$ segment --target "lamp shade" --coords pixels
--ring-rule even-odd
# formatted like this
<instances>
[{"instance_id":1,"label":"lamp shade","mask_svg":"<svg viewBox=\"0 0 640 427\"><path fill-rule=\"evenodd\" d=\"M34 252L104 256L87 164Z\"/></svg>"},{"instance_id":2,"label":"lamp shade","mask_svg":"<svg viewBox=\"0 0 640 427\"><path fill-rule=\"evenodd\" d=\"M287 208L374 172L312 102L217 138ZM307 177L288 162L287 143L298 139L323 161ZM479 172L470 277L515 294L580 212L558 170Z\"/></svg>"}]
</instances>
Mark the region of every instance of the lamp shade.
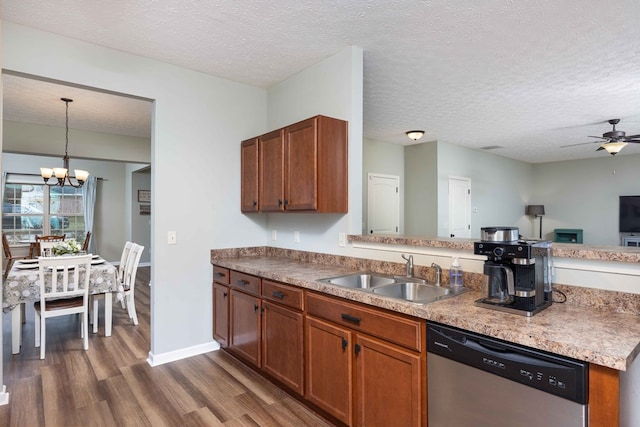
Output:
<instances>
[{"instance_id":1,"label":"lamp shade","mask_svg":"<svg viewBox=\"0 0 640 427\"><path fill-rule=\"evenodd\" d=\"M526 215L537 216L541 216L545 215L545 210L544 205L528 205L526 209Z\"/></svg>"}]
</instances>

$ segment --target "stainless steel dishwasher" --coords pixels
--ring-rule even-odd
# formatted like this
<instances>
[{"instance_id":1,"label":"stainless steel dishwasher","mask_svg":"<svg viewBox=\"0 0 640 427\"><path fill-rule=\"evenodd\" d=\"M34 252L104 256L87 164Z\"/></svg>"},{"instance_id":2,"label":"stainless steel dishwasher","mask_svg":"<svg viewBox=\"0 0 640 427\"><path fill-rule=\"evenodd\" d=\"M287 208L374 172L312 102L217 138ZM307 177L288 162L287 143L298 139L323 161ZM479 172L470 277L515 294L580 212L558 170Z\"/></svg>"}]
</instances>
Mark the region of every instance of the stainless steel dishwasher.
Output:
<instances>
[{"instance_id":1,"label":"stainless steel dishwasher","mask_svg":"<svg viewBox=\"0 0 640 427\"><path fill-rule=\"evenodd\" d=\"M566 427L587 425L587 407L588 363L567 358L504 342L488 337L429 322L427 326L428 404L428 427Z\"/></svg>"}]
</instances>

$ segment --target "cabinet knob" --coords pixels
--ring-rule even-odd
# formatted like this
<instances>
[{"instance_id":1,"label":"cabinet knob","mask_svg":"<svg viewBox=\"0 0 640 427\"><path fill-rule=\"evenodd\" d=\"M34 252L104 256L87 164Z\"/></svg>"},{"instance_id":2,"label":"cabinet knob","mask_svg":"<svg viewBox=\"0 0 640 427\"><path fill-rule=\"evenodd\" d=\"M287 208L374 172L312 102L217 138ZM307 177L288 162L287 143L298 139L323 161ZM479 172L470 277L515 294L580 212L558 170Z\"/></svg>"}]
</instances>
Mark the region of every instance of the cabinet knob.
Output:
<instances>
[{"instance_id":1,"label":"cabinet knob","mask_svg":"<svg viewBox=\"0 0 640 427\"><path fill-rule=\"evenodd\" d=\"M256 207L257 205L257 201L253 201L253 207Z\"/></svg>"},{"instance_id":2,"label":"cabinet knob","mask_svg":"<svg viewBox=\"0 0 640 427\"><path fill-rule=\"evenodd\" d=\"M281 207L282 205L282 200L280 199L278 199L278 206Z\"/></svg>"},{"instance_id":3,"label":"cabinet knob","mask_svg":"<svg viewBox=\"0 0 640 427\"><path fill-rule=\"evenodd\" d=\"M342 349L343 351L347 348L348 342L346 338L342 338Z\"/></svg>"}]
</instances>

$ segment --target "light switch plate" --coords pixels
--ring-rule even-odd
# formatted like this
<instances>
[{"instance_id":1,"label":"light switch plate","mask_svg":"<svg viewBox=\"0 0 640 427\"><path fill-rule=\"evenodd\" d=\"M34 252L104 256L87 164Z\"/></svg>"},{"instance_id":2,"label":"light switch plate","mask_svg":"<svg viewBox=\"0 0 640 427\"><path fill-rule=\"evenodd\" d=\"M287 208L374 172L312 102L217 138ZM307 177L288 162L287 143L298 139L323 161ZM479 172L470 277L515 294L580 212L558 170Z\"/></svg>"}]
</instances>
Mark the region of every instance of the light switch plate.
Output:
<instances>
[{"instance_id":1,"label":"light switch plate","mask_svg":"<svg viewBox=\"0 0 640 427\"><path fill-rule=\"evenodd\" d=\"M294 243L300 243L300 232L298 231L294 231Z\"/></svg>"},{"instance_id":2,"label":"light switch plate","mask_svg":"<svg viewBox=\"0 0 640 427\"><path fill-rule=\"evenodd\" d=\"M346 245L346 233L342 232L339 233L339 238L338 245L341 247L345 247Z\"/></svg>"}]
</instances>

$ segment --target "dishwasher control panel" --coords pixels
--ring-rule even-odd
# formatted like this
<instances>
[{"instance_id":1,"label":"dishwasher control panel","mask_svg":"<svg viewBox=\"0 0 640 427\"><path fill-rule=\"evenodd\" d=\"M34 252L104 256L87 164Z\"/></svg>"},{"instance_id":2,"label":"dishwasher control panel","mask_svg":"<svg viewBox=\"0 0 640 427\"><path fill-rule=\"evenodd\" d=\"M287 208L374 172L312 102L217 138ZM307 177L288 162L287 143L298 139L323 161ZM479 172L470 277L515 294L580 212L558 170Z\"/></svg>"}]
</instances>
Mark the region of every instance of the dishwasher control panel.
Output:
<instances>
[{"instance_id":1,"label":"dishwasher control panel","mask_svg":"<svg viewBox=\"0 0 640 427\"><path fill-rule=\"evenodd\" d=\"M584 405L588 400L587 386L588 382L588 363L505 342L481 335L438 324L428 322L427 333L427 351L446 358L543 391Z\"/></svg>"}]
</instances>

